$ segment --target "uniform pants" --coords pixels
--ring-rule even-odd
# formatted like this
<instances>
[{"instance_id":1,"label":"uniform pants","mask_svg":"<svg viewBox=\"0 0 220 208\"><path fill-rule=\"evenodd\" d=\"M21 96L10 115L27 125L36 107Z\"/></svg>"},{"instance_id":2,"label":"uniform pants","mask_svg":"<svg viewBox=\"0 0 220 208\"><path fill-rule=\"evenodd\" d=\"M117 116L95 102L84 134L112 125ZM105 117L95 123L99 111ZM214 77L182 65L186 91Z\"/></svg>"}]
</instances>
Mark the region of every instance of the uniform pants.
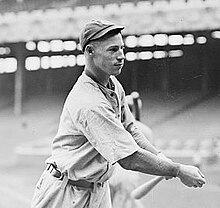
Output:
<instances>
[{"instance_id":1,"label":"uniform pants","mask_svg":"<svg viewBox=\"0 0 220 208\"><path fill-rule=\"evenodd\" d=\"M36 186L34 194L31 205L31 208L112 208L111 203L109 186L108 181L104 182L102 186L94 185L96 186L94 190L78 188L67 183L66 177L65 175L63 180L60 180L51 175L46 169L41 176Z\"/></svg>"}]
</instances>

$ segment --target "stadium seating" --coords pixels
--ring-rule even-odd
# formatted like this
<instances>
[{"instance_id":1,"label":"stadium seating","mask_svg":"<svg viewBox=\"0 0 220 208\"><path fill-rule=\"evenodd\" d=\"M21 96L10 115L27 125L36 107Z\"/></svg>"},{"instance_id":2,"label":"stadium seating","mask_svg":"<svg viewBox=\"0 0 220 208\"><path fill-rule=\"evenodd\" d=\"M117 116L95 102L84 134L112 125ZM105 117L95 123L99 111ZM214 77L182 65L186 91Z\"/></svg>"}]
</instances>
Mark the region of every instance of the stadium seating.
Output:
<instances>
[{"instance_id":1,"label":"stadium seating","mask_svg":"<svg viewBox=\"0 0 220 208\"><path fill-rule=\"evenodd\" d=\"M164 9L168 7L177 8L177 7L181 8L181 7L186 5L190 7L197 7L202 5L211 6L214 4L220 4L219 0L153 0L155 1L149 0L142 1L134 0L136 1L129 0L125 0L121 1L117 0L109 0L111 1L103 0L95 0L91 1L83 0L79 1L67 0L58 1L60 0L37 0L39 1L31 0L0 0L0 13L12 12L29 11L38 10L57 9L69 7L69 8L82 7L91 7L92 13L99 13L104 9L101 7L107 7L106 10L114 5L120 6L123 12L128 12L133 10L131 10L135 5L139 9L151 6L155 9L159 10ZM109 3L112 6L108 7Z\"/></svg>"}]
</instances>

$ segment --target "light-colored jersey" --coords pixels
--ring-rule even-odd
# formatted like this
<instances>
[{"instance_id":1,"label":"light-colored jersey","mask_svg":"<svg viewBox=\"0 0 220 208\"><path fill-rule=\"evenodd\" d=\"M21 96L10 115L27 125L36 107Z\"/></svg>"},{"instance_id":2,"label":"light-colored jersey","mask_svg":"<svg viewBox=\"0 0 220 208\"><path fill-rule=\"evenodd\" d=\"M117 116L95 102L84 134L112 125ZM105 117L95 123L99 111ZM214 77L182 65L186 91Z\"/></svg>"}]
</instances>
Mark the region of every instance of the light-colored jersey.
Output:
<instances>
[{"instance_id":1,"label":"light-colored jersey","mask_svg":"<svg viewBox=\"0 0 220 208\"><path fill-rule=\"evenodd\" d=\"M83 179L92 182L106 182L112 174L114 168L114 164L119 160L124 158L134 153L140 148L135 141L131 134L126 130L129 125L134 122L134 118L129 109L125 101L125 93L122 87L115 77L111 77L112 84L114 89L111 90L96 82L83 72L70 92L65 102L61 116L58 131L52 143L52 156L46 160L46 163L56 163L59 169L63 172L67 174L68 179L75 180ZM73 199L67 199L74 202L76 208L85 207L100 207L106 208L110 207L109 200L110 195L108 189L108 185L104 185L105 189L101 188L95 193L89 193L87 190L80 194L72 195ZM64 188L77 192L77 189L68 185ZM64 190L69 194L71 191ZM60 196L65 198L61 193Z\"/></svg>"},{"instance_id":2,"label":"light-colored jersey","mask_svg":"<svg viewBox=\"0 0 220 208\"><path fill-rule=\"evenodd\" d=\"M134 153L139 148L130 133L125 129L129 124L134 121L134 117L130 112L125 104L125 94L123 89L115 77L111 77L115 90L111 90L99 84L83 73L69 94L65 102L61 116L58 132L53 141L52 148L52 157L47 160L47 162L51 162L55 161L58 167L63 171L67 171L69 179L76 180L82 179L97 183L109 170L115 162Z\"/></svg>"}]
</instances>

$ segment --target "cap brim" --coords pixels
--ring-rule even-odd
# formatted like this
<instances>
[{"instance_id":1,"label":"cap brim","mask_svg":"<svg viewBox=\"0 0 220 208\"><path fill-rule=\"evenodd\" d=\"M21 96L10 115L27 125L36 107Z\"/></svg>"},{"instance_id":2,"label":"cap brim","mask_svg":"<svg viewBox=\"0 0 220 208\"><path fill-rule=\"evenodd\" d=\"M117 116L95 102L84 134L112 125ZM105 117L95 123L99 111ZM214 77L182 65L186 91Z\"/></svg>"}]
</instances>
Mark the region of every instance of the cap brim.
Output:
<instances>
[{"instance_id":1,"label":"cap brim","mask_svg":"<svg viewBox=\"0 0 220 208\"><path fill-rule=\"evenodd\" d=\"M111 31L116 30L120 31L124 29L125 27L124 26L116 25L112 25L102 30L92 37L90 40L94 40L98 39L102 37Z\"/></svg>"}]
</instances>

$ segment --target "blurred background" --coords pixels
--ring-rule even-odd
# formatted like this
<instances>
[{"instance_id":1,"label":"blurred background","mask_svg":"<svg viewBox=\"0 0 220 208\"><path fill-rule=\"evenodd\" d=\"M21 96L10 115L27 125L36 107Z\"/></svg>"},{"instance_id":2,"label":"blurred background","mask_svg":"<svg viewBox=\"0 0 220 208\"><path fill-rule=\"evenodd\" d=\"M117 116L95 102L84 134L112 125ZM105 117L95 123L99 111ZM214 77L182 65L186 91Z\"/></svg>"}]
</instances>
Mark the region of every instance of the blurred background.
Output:
<instances>
[{"instance_id":1,"label":"blurred background","mask_svg":"<svg viewBox=\"0 0 220 208\"><path fill-rule=\"evenodd\" d=\"M162 182L148 195L140 200L144 207L159 208L165 207L174 208L216 208L220 206L220 82L220 0L122 0L0 0L0 149L0 208L30 208L30 202L36 182L45 166L44 161L50 154L50 144L57 131L60 113L66 96L82 71L84 66L84 57L78 47L78 35L81 28L86 22L92 19L101 19L111 21L125 26L123 33L126 61L122 72L118 77L128 95L135 91L139 93L139 98L142 102L136 118L152 129L154 138L153 143L167 155L175 161L199 166L207 177L207 184L201 189L191 189L184 186L176 179ZM139 184L147 181L151 176L140 175Z\"/></svg>"}]
</instances>

